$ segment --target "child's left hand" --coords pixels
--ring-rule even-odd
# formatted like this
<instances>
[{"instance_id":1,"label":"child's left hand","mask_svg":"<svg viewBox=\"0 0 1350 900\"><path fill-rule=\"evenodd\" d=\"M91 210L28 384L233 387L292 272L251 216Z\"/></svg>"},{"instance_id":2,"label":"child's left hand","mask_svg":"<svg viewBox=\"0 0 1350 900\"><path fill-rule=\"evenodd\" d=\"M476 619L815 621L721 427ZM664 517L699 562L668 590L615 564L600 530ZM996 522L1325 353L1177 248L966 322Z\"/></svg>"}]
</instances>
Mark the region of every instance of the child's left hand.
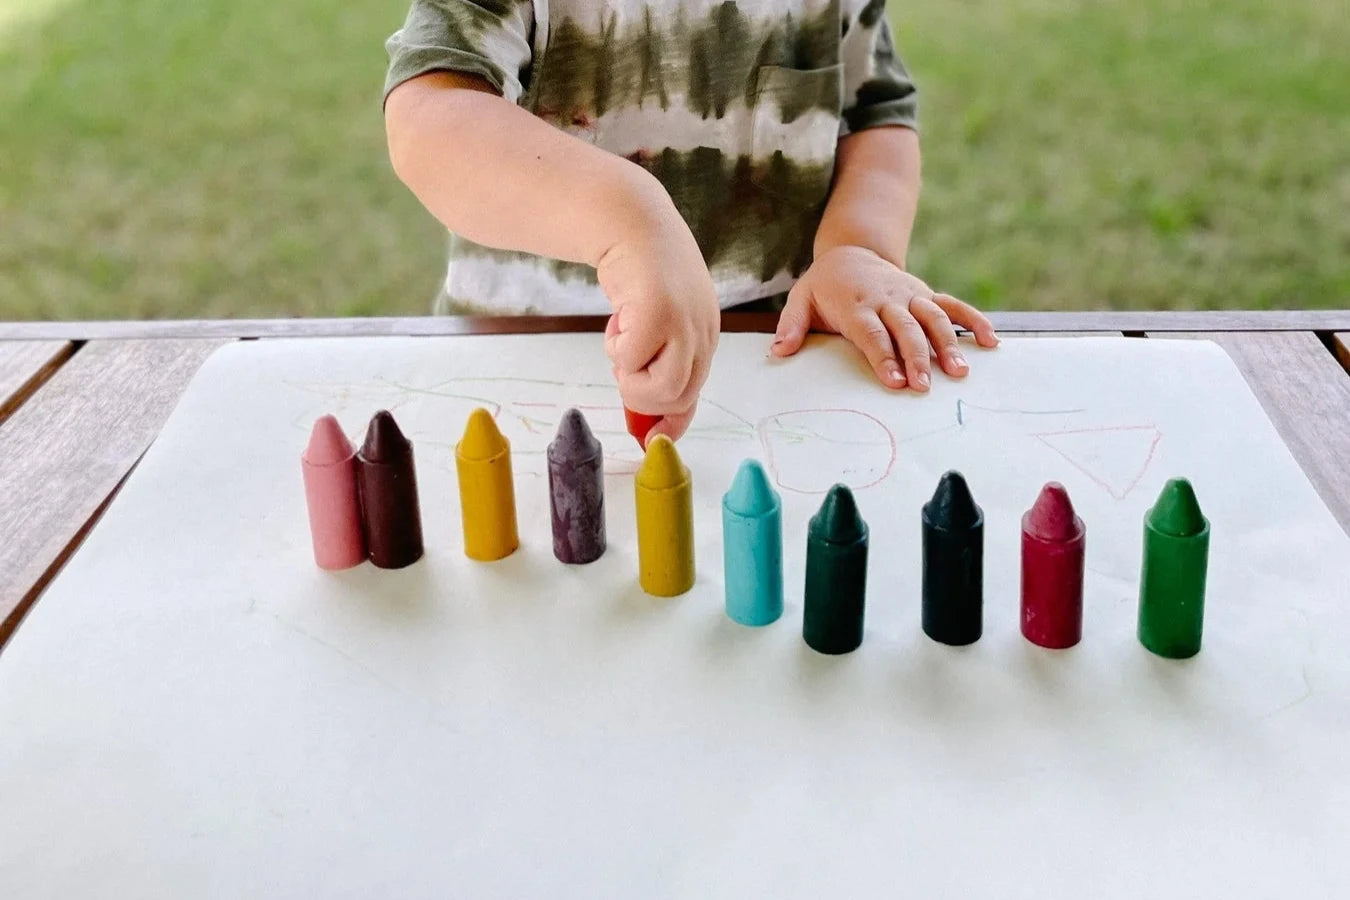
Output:
<instances>
[{"instance_id":1,"label":"child's left hand","mask_svg":"<svg viewBox=\"0 0 1350 900\"><path fill-rule=\"evenodd\" d=\"M810 329L839 333L863 352L880 381L888 387L928 391L930 384L930 347L936 352L941 369L952 377L963 377L970 369L959 349L954 324L971 330L979 346L993 348L999 341L989 320L974 307L951 296L935 292L922 281L868 249L841 245L819 255L789 294L777 328L772 353L783 358L799 351Z\"/></svg>"}]
</instances>

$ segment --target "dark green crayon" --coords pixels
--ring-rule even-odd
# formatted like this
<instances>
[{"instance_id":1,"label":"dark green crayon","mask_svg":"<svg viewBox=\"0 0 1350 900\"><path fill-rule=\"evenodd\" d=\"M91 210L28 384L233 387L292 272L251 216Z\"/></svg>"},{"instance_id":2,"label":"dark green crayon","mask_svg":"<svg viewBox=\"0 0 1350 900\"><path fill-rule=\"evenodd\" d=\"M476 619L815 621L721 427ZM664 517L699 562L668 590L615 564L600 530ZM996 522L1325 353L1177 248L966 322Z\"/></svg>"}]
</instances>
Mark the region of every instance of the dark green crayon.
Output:
<instances>
[{"instance_id":1,"label":"dark green crayon","mask_svg":"<svg viewBox=\"0 0 1350 900\"><path fill-rule=\"evenodd\" d=\"M803 622L803 637L808 646L821 653L834 655L848 653L860 646L863 636L868 540L868 529L857 508L854 497L847 486L838 483L830 490L816 515L809 522Z\"/></svg>"},{"instance_id":2,"label":"dark green crayon","mask_svg":"<svg viewBox=\"0 0 1350 900\"><path fill-rule=\"evenodd\" d=\"M1207 561L1210 527L1202 513L1191 484L1182 477L1167 482L1145 520L1138 626L1138 639L1150 651L1160 656L1175 659L1189 658L1199 652L1202 638Z\"/></svg>"}]
</instances>

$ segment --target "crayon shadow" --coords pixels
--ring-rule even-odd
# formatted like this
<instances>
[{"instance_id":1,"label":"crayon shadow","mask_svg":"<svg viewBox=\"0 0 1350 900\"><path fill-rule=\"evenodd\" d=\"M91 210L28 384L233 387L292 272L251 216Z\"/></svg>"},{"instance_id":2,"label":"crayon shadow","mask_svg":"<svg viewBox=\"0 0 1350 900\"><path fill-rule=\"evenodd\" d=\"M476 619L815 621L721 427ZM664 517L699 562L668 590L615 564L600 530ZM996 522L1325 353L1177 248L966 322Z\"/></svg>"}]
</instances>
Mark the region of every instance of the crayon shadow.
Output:
<instances>
[{"instance_id":1,"label":"crayon shadow","mask_svg":"<svg viewBox=\"0 0 1350 900\"><path fill-rule=\"evenodd\" d=\"M630 584L621 591L608 597L609 602L603 605L604 618L609 620L609 624L622 627L637 624L648 624L667 620L679 611L679 604L686 599L686 595L671 597L660 597L649 594L643 590L635 578Z\"/></svg>"},{"instance_id":2,"label":"crayon shadow","mask_svg":"<svg viewBox=\"0 0 1350 900\"><path fill-rule=\"evenodd\" d=\"M1073 700L1071 675L1079 655L1077 647L1058 649L1045 648L1019 637L1019 648L1015 655L1028 679L1036 689L1036 696L1043 700L1048 699L1061 706L1067 705Z\"/></svg>"},{"instance_id":3,"label":"crayon shadow","mask_svg":"<svg viewBox=\"0 0 1350 900\"><path fill-rule=\"evenodd\" d=\"M906 717L917 717L933 728L945 729L975 714L977 704L983 699L978 684L970 677L975 661L967 658L982 651L979 643L966 646L950 646L933 640L919 630L908 644L898 650L901 661L896 677L897 714Z\"/></svg>"},{"instance_id":4,"label":"crayon shadow","mask_svg":"<svg viewBox=\"0 0 1350 900\"><path fill-rule=\"evenodd\" d=\"M1185 712L1200 712L1203 707L1196 702L1197 698L1195 687L1196 680L1197 658L1181 659L1169 659L1155 654L1140 645L1139 651L1145 654L1143 666L1149 675L1153 686L1159 689L1161 694L1171 701L1175 709Z\"/></svg>"},{"instance_id":5,"label":"crayon shadow","mask_svg":"<svg viewBox=\"0 0 1350 900\"><path fill-rule=\"evenodd\" d=\"M762 626L748 626L736 622L719 609L718 614L711 617L703 632L702 648L704 657L711 661L724 662L743 659L751 652L758 652L765 641L772 638L772 631L781 624L782 619Z\"/></svg>"},{"instance_id":6,"label":"crayon shadow","mask_svg":"<svg viewBox=\"0 0 1350 900\"><path fill-rule=\"evenodd\" d=\"M433 568L425 556L409 566L394 570L375 570L375 579L379 589L366 591L361 598L363 611L383 624L418 622L427 621L444 603L443 588L433 576Z\"/></svg>"},{"instance_id":7,"label":"crayon shadow","mask_svg":"<svg viewBox=\"0 0 1350 900\"><path fill-rule=\"evenodd\" d=\"M1149 681L1154 700L1169 704L1160 708L1160 713L1172 717L1175 733L1187 732L1189 739L1211 756L1224 758L1228 765L1240 765L1246 769L1252 782L1264 780L1278 760L1284 738L1279 728L1253 727L1271 714L1253 716L1250 707L1245 704L1240 683L1230 680L1225 684L1223 666L1210 664L1202 653L1187 659L1171 659L1159 656L1138 645L1137 650L1147 656L1135 672ZM1280 712L1311 695L1306 694Z\"/></svg>"},{"instance_id":8,"label":"crayon shadow","mask_svg":"<svg viewBox=\"0 0 1350 900\"><path fill-rule=\"evenodd\" d=\"M836 655L820 653L801 640L797 641L790 677L793 682L790 687L799 698L808 704L832 712L853 706L858 702L861 689L859 682L866 670L866 659L861 655L866 647L866 634L863 646L850 653Z\"/></svg>"}]
</instances>

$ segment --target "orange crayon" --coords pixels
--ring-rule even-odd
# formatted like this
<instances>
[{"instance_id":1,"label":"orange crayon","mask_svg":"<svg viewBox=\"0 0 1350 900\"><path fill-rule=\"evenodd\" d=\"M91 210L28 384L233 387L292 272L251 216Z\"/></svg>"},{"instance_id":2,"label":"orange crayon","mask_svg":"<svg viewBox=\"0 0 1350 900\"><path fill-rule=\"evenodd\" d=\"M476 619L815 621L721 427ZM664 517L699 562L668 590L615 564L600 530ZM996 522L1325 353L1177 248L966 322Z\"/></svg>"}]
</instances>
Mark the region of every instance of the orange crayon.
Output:
<instances>
[{"instance_id":1,"label":"orange crayon","mask_svg":"<svg viewBox=\"0 0 1350 900\"><path fill-rule=\"evenodd\" d=\"M625 407L624 411L627 430L638 442L640 446L645 448L647 436L655 425L660 421L662 417L637 412Z\"/></svg>"}]
</instances>

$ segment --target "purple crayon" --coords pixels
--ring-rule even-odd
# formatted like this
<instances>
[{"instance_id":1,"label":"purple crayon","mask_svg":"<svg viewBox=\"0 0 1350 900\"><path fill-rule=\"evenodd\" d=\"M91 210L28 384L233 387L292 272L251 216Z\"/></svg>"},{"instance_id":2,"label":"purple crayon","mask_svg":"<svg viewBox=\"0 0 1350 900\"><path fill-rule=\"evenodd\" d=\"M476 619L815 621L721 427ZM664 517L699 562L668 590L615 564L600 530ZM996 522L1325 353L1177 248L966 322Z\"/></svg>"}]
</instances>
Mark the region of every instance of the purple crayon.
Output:
<instances>
[{"instance_id":1,"label":"purple crayon","mask_svg":"<svg viewBox=\"0 0 1350 900\"><path fill-rule=\"evenodd\" d=\"M554 554L562 563L583 564L597 560L606 550L603 459L601 444L593 435L583 415L576 409L569 409L563 416L554 440L548 447L547 452Z\"/></svg>"}]
</instances>

